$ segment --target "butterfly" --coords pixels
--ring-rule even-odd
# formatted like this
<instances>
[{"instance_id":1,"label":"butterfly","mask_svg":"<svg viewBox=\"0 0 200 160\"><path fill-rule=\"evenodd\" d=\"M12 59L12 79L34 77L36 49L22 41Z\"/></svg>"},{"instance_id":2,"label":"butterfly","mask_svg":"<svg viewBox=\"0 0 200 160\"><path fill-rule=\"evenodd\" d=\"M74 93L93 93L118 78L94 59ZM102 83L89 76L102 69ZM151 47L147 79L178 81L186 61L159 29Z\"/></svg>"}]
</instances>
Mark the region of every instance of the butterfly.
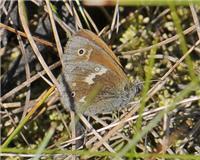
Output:
<instances>
[{"instance_id":1,"label":"butterfly","mask_svg":"<svg viewBox=\"0 0 200 160\"><path fill-rule=\"evenodd\" d=\"M68 110L72 110L78 113L83 113L86 115L91 115L99 113L113 111L126 106L137 93L140 87L138 85L130 83L119 61L111 49L107 45L104 41L100 39L97 35L88 30L82 29L74 34L67 43L64 49L64 54L62 58L63 64L62 73L61 77L59 81L61 86L61 102ZM95 97L90 95L95 92ZM98 91L94 92L96 88Z\"/></svg>"}]
</instances>

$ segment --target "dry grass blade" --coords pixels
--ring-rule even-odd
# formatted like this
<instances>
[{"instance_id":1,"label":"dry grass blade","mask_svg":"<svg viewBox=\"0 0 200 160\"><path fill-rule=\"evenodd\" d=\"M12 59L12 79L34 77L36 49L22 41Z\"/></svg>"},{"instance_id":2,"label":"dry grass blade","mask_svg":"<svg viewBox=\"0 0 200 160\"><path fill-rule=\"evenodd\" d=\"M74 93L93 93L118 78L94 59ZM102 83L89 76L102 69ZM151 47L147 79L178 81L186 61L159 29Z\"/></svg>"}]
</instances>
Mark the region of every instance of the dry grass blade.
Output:
<instances>
[{"instance_id":1,"label":"dry grass blade","mask_svg":"<svg viewBox=\"0 0 200 160\"><path fill-rule=\"evenodd\" d=\"M169 13L170 9L165 9L162 13L158 14L160 15L158 16L149 23L153 24L156 23L159 19L168 13Z\"/></svg>"},{"instance_id":2,"label":"dry grass blade","mask_svg":"<svg viewBox=\"0 0 200 160\"><path fill-rule=\"evenodd\" d=\"M190 6L190 7L192 14L194 22L196 26L196 30L198 35L199 41L200 39L200 25L198 16L195 10L195 6L191 5Z\"/></svg>"},{"instance_id":3,"label":"dry grass blade","mask_svg":"<svg viewBox=\"0 0 200 160\"><path fill-rule=\"evenodd\" d=\"M73 16L73 13L71 8L69 4L67 4L71 2L70 1L64 0L63 1L64 3L66 8L67 8L68 11L71 16Z\"/></svg>"},{"instance_id":4,"label":"dry grass blade","mask_svg":"<svg viewBox=\"0 0 200 160\"><path fill-rule=\"evenodd\" d=\"M27 53L26 53L24 45L20 36L17 34L17 36L19 43L21 51L23 55L23 58L25 62L25 67L26 79L29 80L31 76L30 69L28 62ZM27 112L29 101L30 101L31 91L30 85L27 85L27 90L28 88L26 95L24 110L22 115L22 119L24 118Z\"/></svg>"},{"instance_id":5,"label":"dry grass blade","mask_svg":"<svg viewBox=\"0 0 200 160\"><path fill-rule=\"evenodd\" d=\"M98 35L99 31L95 23L87 11L88 10L86 10L83 8L84 13L87 18L93 27L96 33L97 33Z\"/></svg>"},{"instance_id":6,"label":"dry grass blade","mask_svg":"<svg viewBox=\"0 0 200 160\"><path fill-rule=\"evenodd\" d=\"M3 103L1 104L3 108L17 108L21 107L22 103L21 105L21 102L13 102L11 103Z\"/></svg>"},{"instance_id":7,"label":"dry grass blade","mask_svg":"<svg viewBox=\"0 0 200 160\"><path fill-rule=\"evenodd\" d=\"M66 33L68 37L71 37L71 33L75 33L76 32L67 25L66 26L66 22L65 24L61 19L54 15L54 18L61 27Z\"/></svg>"},{"instance_id":8,"label":"dry grass blade","mask_svg":"<svg viewBox=\"0 0 200 160\"><path fill-rule=\"evenodd\" d=\"M46 78L39 72L40 77L50 86L52 87L54 85Z\"/></svg>"},{"instance_id":9,"label":"dry grass blade","mask_svg":"<svg viewBox=\"0 0 200 160\"><path fill-rule=\"evenodd\" d=\"M77 4L80 12L88 28L91 30L89 23L87 19L81 6L79 1L77 0L74 1L77 3Z\"/></svg>"},{"instance_id":10,"label":"dry grass blade","mask_svg":"<svg viewBox=\"0 0 200 160\"><path fill-rule=\"evenodd\" d=\"M114 13L111 26L110 31L108 38L110 39L111 37L111 35L115 28L116 28L116 32L118 32L119 26L119 6L118 1L116 4Z\"/></svg>"},{"instance_id":11,"label":"dry grass blade","mask_svg":"<svg viewBox=\"0 0 200 160\"><path fill-rule=\"evenodd\" d=\"M59 38L55 23L53 16L53 15L50 5L49 0L46 0L47 8L49 15L53 31L54 37L55 39L58 52L61 62L62 66L64 66L63 63L62 59L63 55L63 52L61 44Z\"/></svg>"},{"instance_id":12,"label":"dry grass blade","mask_svg":"<svg viewBox=\"0 0 200 160\"><path fill-rule=\"evenodd\" d=\"M78 28L83 28L82 23L81 25L81 21L75 8L73 5L73 2L72 4L72 8L74 20L75 20L76 30L78 30Z\"/></svg>"}]
</instances>

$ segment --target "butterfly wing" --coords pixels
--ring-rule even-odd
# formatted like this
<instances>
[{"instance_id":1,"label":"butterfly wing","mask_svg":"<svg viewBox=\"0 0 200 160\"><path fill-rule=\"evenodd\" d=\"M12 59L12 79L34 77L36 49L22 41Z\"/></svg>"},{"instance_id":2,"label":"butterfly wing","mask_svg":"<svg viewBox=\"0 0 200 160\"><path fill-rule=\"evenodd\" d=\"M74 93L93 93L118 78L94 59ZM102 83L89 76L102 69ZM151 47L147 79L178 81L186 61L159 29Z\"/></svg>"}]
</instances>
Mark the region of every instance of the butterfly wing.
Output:
<instances>
[{"instance_id":1,"label":"butterfly wing","mask_svg":"<svg viewBox=\"0 0 200 160\"><path fill-rule=\"evenodd\" d=\"M111 49L96 35L90 31L82 29L79 31L72 37L70 41L65 48L66 52L67 53L66 58L67 60L78 61L86 61L91 62L102 65L116 73L123 81L127 81L127 78L125 74L119 61ZM81 56L77 53L82 49L85 49L83 50L87 53ZM68 54L69 56L68 58L67 56Z\"/></svg>"},{"instance_id":2,"label":"butterfly wing","mask_svg":"<svg viewBox=\"0 0 200 160\"><path fill-rule=\"evenodd\" d=\"M127 91L125 89L129 83L127 78L117 58L114 54L104 42L97 36L91 32L86 30L81 30L75 34L67 44L65 48L65 54L63 57L63 71L64 79L69 87L68 88L71 94L69 95L74 101L73 103L76 111L85 110L79 107L86 103L86 98L92 91L96 84L101 83L102 87L101 89L93 101L84 112L85 114L95 113L103 111L113 110L121 106L126 101L128 101ZM70 105L71 101L70 103L65 94L65 105Z\"/></svg>"}]
</instances>

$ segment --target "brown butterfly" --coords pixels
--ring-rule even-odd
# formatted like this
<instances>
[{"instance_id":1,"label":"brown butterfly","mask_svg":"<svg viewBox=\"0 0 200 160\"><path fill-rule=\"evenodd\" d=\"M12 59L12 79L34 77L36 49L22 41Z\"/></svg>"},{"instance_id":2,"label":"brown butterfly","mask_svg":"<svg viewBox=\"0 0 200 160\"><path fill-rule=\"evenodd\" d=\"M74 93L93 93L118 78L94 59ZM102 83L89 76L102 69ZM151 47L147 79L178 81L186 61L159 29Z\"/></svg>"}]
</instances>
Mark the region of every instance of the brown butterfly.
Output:
<instances>
[{"instance_id":1,"label":"brown butterfly","mask_svg":"<svg viewBox=\"0 0 200 160\"><path fill-rule=\"evenodd\" d=\"M83 113L87 115L110 111L116 110L127 105L133 97L137 94L139 87L138 85L134 85L129 82L126 75L123 70L121 65L119 61L115 55L112 51L98 36L91 32L87 30L81 29L73 35L66 45L64 50L65 52L62 59L64 64L60 81L62 93L61 98L62 103L68 109L73 110L79 113ZM101 84L101 88L92 99L93 100L88 104L88 97L94 90L97 84Z\"/></svg>"}]
</instances>

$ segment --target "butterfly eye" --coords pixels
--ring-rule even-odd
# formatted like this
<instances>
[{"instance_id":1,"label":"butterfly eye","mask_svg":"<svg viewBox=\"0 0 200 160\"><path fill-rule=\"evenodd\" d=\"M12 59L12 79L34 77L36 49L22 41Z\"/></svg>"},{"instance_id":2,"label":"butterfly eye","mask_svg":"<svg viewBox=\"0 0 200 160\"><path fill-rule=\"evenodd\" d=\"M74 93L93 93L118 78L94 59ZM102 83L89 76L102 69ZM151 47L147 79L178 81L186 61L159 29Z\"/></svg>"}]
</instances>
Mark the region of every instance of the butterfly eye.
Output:
<instances>
[{"instance_id":1,"label":"butterfly eye","mask_svg":"<svg viewBox=\"0 0 200 160\"><path fill-rule=\"evenodd\" d=\"M74 97L75 97L75 92L71 92L71 96Z\"/></svg>"},{"instance_id":2,"label":"butterfly eye","mask_svg":"<svg viewBox=\"0 0 200 160\"><path fill-rule=\"evenodd\" d=\"M79 56L83 56L86 52L86 50L82 48L78 50L78 54Z\"/></svg>"}]
</instances>

